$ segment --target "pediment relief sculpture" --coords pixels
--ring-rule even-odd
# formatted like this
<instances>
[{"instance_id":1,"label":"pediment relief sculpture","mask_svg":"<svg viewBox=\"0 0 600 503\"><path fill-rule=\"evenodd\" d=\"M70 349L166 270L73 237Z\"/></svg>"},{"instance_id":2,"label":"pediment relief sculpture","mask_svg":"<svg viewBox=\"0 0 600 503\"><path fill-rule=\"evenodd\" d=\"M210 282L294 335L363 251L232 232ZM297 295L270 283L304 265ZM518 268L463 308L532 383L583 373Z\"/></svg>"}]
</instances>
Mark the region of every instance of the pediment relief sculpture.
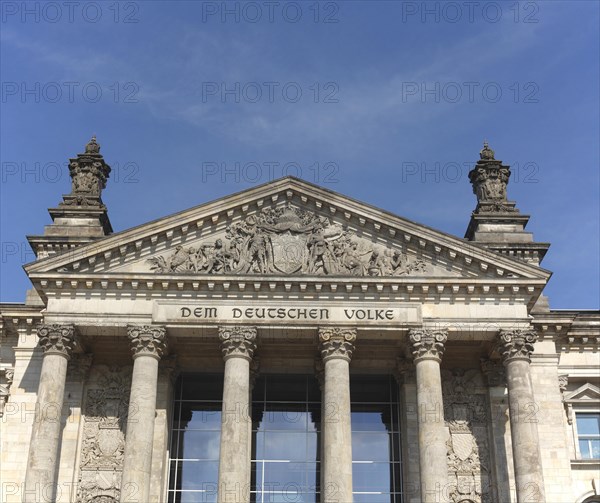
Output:
<instances>
[{"instance_id":1,"label":"pediment relief sculpture","mask_svg":"<svg viewBox=\"0 0 600 503\"><path fill-rule=\"evenodd\" d=\"M256 215L252 215L227 227L225 237L202 243L196 247L185 247L180 245L170 254L148 259L152 270L157 273L254 274L296 274L319 275L382 276L399 276L428 271L426 263L419 259L412 259L400 251L374 244L357 236L350 230L326 217L321 216L289 206L278 208L268 208Z\"/></svg>"}]
</instances>

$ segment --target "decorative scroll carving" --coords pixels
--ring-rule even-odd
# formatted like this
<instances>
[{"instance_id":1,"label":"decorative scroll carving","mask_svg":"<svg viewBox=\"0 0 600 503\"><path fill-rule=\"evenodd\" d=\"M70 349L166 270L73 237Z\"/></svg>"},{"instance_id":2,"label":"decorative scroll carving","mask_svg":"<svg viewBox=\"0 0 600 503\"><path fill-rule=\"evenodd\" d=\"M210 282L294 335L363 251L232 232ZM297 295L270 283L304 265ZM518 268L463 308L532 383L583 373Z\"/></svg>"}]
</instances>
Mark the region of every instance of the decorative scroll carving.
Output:
<instances>
[{"instance_id":1,"label":"decorative scroll carving","mask_svg":"<svg viewBox=\"0 0 600 503\"><path fill-rule=\"evenodd\" d=\"M333 327L331 328L320 328L319 332L320 350L323 361L333 358L341 358L350 361L355 348L354 343L356 339L357 335L356 329L350 328Z\"/></svg>"},{"instance_id":2,"label":"decorative scroll carving","mask_svg":"<svg viewBox=\"0 0 600 503\"><path fill-rule=\"evenodd\" d=\"M252 215L227 227L225 240L221 239L195 247L185 248L180 244L171 255L150 258L151 269L158 273L255 274L289 274L371 276L398 276L427 271L427 265L421 260L409 259L407 255L399 251L375 245L357 237L354 233L329 219L288 205L284 208L266 208L257 215Z\"/></svg>"},{"instance_id":3,"label":"decorative scroll carving","mask_svg":"<svg viewBox=\"0 0 600 503\"><path fill-rule=\"evenodd\" d=\"M486 377L488 386L492 387L501 386L506 387L506 375L505 370L500 361L483 358L480 360L482 373Z\"/></svg>"},{"instance_id":4,"label":"decorative scroll carving","mask_svg":"<svg viewBox=\"0 0 600 503\"><path fill-rule=\"evenodd\" d=\"M410 329L409 334L410 348L415 362L422 359L433 359L441 361L445 348L445 344L447 340L447 330Z\"/></svg>"},{"instance_id":5,"label":"decorative scroll carving","mask_svg":"<svg viewBox=\"0 0 600 503\"><path fill-rule=\"evenodd\" d=\"M94 135L85 148L85 153L77 155L77 158L70 159L69 170L72 181L72 190L70 194L64 197L64 201L60 205L90 206L94 206L104 208L101 199L101 192L105 188L111 169L105 162L100 152L100 145L96 142L96 138Z\"/></svg>"},{"instance_id":6,"label":"decorative scroll carving","mask_svg":"<svg viewBox=\"0 0 600 503\"><path fill-rule=\"evenodd\" d=\"M522 359L530 361L530 356L534 349L534 344L537 338L535 330L531 329L517 330L501 330L499 334L499 340L498 349L505 364L513 360Z\"/></svg>"},{"instance_id":7,"label":"decorative scroll carving","mask_svg":"<svg viewBox=\"0 0 600 503\"><path fill-rule=\"evenodd\" d=\"M166 348L166 330L163 326L147 325L128 325L127 329L133 355L134 358L141 356L152 356L158 359L161 358Z\"/></svg>"},{"instance_id":8,"label":"decorative scroll carving","mask_svg":"<svg viewBox=\"0 0 600 503\"><path fill-rule=\"evenodd\" d=\"M77 345L75 330L74 325L48 324L42 324L37 327L37 332L39 340L39 344L42 348L45 354L59 354L64 356L69 360L73 351Z\"/></svg>"},{"instance_id":9,"label":"decorative scroll carving","mask_svg":"<svg viewBox=\"0 0 600 503\"><path fill-rule=\"evenodd\" d=\"M450 434L447 441L449 481L451 488L449 493L451 502L471 501L475 503L487 503L492 500L489 492L490 478L490 458L487 431L487 400L480 374L477 370L452 369L442 371L442 381L444 404L444 418Z\"/></svg>"},{"instance_id":10,"label":"decorative scroll carving","mask_svg":"<svg viewBox=\"0 0 600 503\"><path fill-rule=\"evenodd\" d=\"M501 161L495 159L493 150L489 147L487 142L484 142L484 146L480 153L480 159L475 166L469 173L469 179L473 187L473 192L476 194L478 202L476 213L483 212L515 212L514 204L507 203L507 185L511 174L509 166L503 165Z\"/></svg>"},{"instance_id":11,"label":"decorative scroll carving","mask_svg":"<svg viewBox=\"0 0 600 503\"><path fill-rule=\"evenodd\" d=\"M79 481L76 503L106 503L119 501L121 476L125 445L125 439L131 378L131 368L96 366L93 370L86 396L83 421L83 437L81 449Z\"/></svg>"},{"instance_id":12,"label":"decorative scroll carving","mask_svg":"<svg viewBox=\"0 0 600 503\"><path fill-rule=\"evenodd\" d=\"M243 357L252 360L256 346L257 331L256 327L244 326L224 326L219 328L219 339L221 342L221 347L224 360L231 357Z\"/></svg>"}]
</instances>

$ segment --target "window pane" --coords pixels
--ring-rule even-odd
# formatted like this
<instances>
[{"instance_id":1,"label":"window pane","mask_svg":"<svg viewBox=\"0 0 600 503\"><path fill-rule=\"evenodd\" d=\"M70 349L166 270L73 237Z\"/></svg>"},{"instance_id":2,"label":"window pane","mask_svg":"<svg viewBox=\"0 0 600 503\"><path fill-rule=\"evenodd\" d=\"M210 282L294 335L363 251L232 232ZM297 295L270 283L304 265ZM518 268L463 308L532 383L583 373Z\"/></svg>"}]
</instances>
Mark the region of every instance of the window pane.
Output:
<instances>
[{"instance_id":1,"label":"window pane","mask_svg":"<svg viewBox=\"0 0 600 503\"><path fill-rule=\"evenodd\" d=\"M208 431L187 431L181 433L180 437L183 444L182 448L180 447L178 455L180 459L192 459L215 460L219 460L220 444L220 432Z\"/></svg>"},{"instance_id":2,"label":"window pane","mask_svg":"<svg viewBox=\"0 0 600 503\"><path fill-rule=\"evenodd\" d=\"M591 458L596 459L600 459L600 439L596 439L598 440L592 440L590 441L591 447Z\"/></svg>"},{"instance_id":3,"label":"window pane","mask_svg":"<svg viewBox=\"0 0 600 503\"><path fill-rule=\"evenodd\" d=\"M218 464L210 461L183 461L179 463L179 470L181 474L181 478L180 489L187 490L195 490L214 491L217 486L218 476Z\"/></svg>"},{"instance_id":4,"label":"window pane","mask_svg":"<svg viewBox=\"0 0 600 503\"><path fill-rule=\"evenodd\" d=\"M301 431L303 432L307 430L308 414L304 403L299 403L295 404L267 404L266 409L263 413L259 428L261 430L282 430Z\"/></svg>"},{"instance_id":5,"label":"window pane","mask_svg":"<svg viewBox=\"0 0 600 503\"><path fill-rule=\"evenodd\" d=\"M391 488L391 465L388 463L353 463L353 490L357 492L373 491L376 492L390 492Z\"/></svg>"},{"instance_id":6,"label":"window pane","mask_svg":"<svg viewBox=\"0 0 600 503\"><path fill-rule=\"evenodd\" d=\"M192 402L183 402L180 404L181 418L177 423L178 416L176 414L176 421L173 428L180 429L185 429L190 430L195 429L220 431L221 427L221 404L213 405L204 403Z\"/></svg>"},{"instance_id":7,"label":"window pane","mask_svg":"<svg viewBox=\"0 0 600 503\"><path fill-rule=\"evenodd\" d=\"M391 416L389 406L385 405L354 405L351 412L352 430L355 431L373 431L386 432L391 430Z\"/></svg>"},{"instance_id":8,"label":"window pane","mask_svg":"<svg viewBox=\"0 0 600 503\"><path fill-rule=\"evenodd\" d=\"M588 459L590 458L590 454L589 445L587 440L580 440L579 443L579 448L581 455L582 458Z\"/></svg>"},{"instance_id":9,"label":"window pane","mask_svg":"<svg viewBox=\"0 0 600 503\"><path fill-rule=\"evenodd\" d=\"M360 461L390 461L390 436L386 433L374 433L352 432L352 454L353 460Z\"/></svg>"},{"instance_id":10,"label":"window pane","mask_svg":"<svg viewBox=\"0 0 600 503\"><path fill-rule=\"evenodd\" d=\"M579 436L586 435L600 435L600 414L576 414L577 424L577 429Z\"/></svg>"}]
</instances>

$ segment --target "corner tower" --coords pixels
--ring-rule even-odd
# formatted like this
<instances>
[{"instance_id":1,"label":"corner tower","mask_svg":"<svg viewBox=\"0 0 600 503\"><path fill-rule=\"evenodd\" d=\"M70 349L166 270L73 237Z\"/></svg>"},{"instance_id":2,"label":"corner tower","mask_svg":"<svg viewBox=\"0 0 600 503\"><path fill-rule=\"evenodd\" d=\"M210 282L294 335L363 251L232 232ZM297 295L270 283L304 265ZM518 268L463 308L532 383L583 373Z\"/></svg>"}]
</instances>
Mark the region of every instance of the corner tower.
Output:
<instances>
[{"instance_id":1,"label":"corner tower","mask_svg":"<svg viewBox=\"0 0 600 503\"><path fill-rule=\"evenodd\" d=\"M499 253L536 265L540 265L550 245L546 243L534 242L532 233L524 231L530 216L521 213L516 207L516 202L507 200L507 187L511 174L510 167L495 159L495 154L486 141L480 153L480 157L475 166L469 173L469 179L473 187L473 191L477 197L477 205L471 216L469 224L465 234L465 238Z\"/></svg>"},{"instance_id":2,"label":"corner tower","mask_svg":"<svg viewBox=\"0 0 600 503\"><path fill-rule=\"evenodd\" d=\"M85 151L70 159L69 170L71 181L71 192L63 197L63 201L55 208L48 208L53 224L45 226L44 234L40 236L28 236L27 238L37 258L40 259L64 252L113 233L106 207L102 202L101 195L109 176L111 169L100 153L100 147L94 135L85 147Z\"/></svg>"}]
</instances>

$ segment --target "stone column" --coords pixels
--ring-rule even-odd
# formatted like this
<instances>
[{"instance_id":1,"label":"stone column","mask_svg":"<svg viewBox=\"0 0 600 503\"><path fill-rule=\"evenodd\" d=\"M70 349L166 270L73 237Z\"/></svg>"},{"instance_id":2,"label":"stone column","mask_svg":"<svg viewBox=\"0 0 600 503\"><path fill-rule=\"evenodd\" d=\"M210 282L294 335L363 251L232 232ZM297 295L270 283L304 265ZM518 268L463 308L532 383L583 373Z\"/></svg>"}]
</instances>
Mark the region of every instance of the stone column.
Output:
<instances>
[{"instance_id":1,"label":"stone column","mask_svg":"<svg viewBox=\"0 0 600 503\"><path fill-rule=\"evenodd\" d=\"M534 400L530 370L530 356L533 350L533 345L537 338L535 330L529 329L523 330L500 330L498 348L505 366L509 401L510 423L516 486L517 502L522 503L528 502L541 503L545 502L545 495L536 414L537 407Z\"/></svg>"},{"instance_id":2,"label":"stone column","mask_svg":"<svg viewBox=\"0 0 600 503\"><path fill-rule=\"evenodd\" d=\"M440 367L441 360L447 339L447 330L438 330L412 329L409 333L409 339L416 370L418 434L419 446L421 497L422 503L438 503L442 501L447 501L448 483L447 448L446 444L447 436L444 420Z\"/></svg>"},{"instance_id":3,"label":"stone column","mask_svg":"<svg viewBox=\"0 0 600 503\"><path fill-rule=\"evenodd\" d=\"M219 327L219 336L223 357L225 362L220 449L218 485L218 503L249 503L250 497L251 469L251 419L249 415L250 405L250 366L256 347L257 331L256 327L239 326Z\"/></svg>"},{"instance_id":4,"label":"stone column","mask_svg":"<svg viewBox=\"0 0 600 503\"><path fill-rule=\"evenodd\" d=\"M488 385L489 413L490 420L489 427L491 442L491 459L494 460L490 469L494 481L490 491L491 501L511 502L510 482L512 473L512 461L507 454L507 447L510 443L506 437L508 418L508 405L506 401L506 375L504 367L500 361L483 358L480 361L482 372Z\"/></svg>"},{"instance_id":5,"label":"stone column","mask_svg":"<svg viewBox=\"0 0 600 503\"><path fill-rule=\"evenodd\" d=\"M73 325L39 325L38 330L39 343L43 350L43 357L33 426L26 473L23 503L35 503L43 501L54 501L56 492L56 483L58 456L61 433L61 422L68 362L76 345L75 329Z\"/></svg>"},{"instance_id":6,"label":"stone column","mask_svg":"<svg viewBox=\"0 0 600 503\"><path fill-rule=\"evenodd\" d=\"M120 502L125 503L146 503L150 501L150 492L152 457L153 448L159 362L166 348L166 329L160 326L144 325L129 325L127 329L134 361L129 404L122 477L120 489Z\"/></svg>"},{"instance_id":7,"label":"stone column","mask_svg":"<svg viewBox=\"0 0 600 503\"><path fill-rule=\"evenodd\" d=\"M324 364L324 388L322 400L325 406L325 414L322 420L324 425L323 434L323 461L324 461L321 492L321 500L325 503L352 503L353 499L352 490L352 449L349 368L356 338L356 329L350 328L321 328L319 332L319 336L321 356Z\"/></svg>"}]
</instances>

